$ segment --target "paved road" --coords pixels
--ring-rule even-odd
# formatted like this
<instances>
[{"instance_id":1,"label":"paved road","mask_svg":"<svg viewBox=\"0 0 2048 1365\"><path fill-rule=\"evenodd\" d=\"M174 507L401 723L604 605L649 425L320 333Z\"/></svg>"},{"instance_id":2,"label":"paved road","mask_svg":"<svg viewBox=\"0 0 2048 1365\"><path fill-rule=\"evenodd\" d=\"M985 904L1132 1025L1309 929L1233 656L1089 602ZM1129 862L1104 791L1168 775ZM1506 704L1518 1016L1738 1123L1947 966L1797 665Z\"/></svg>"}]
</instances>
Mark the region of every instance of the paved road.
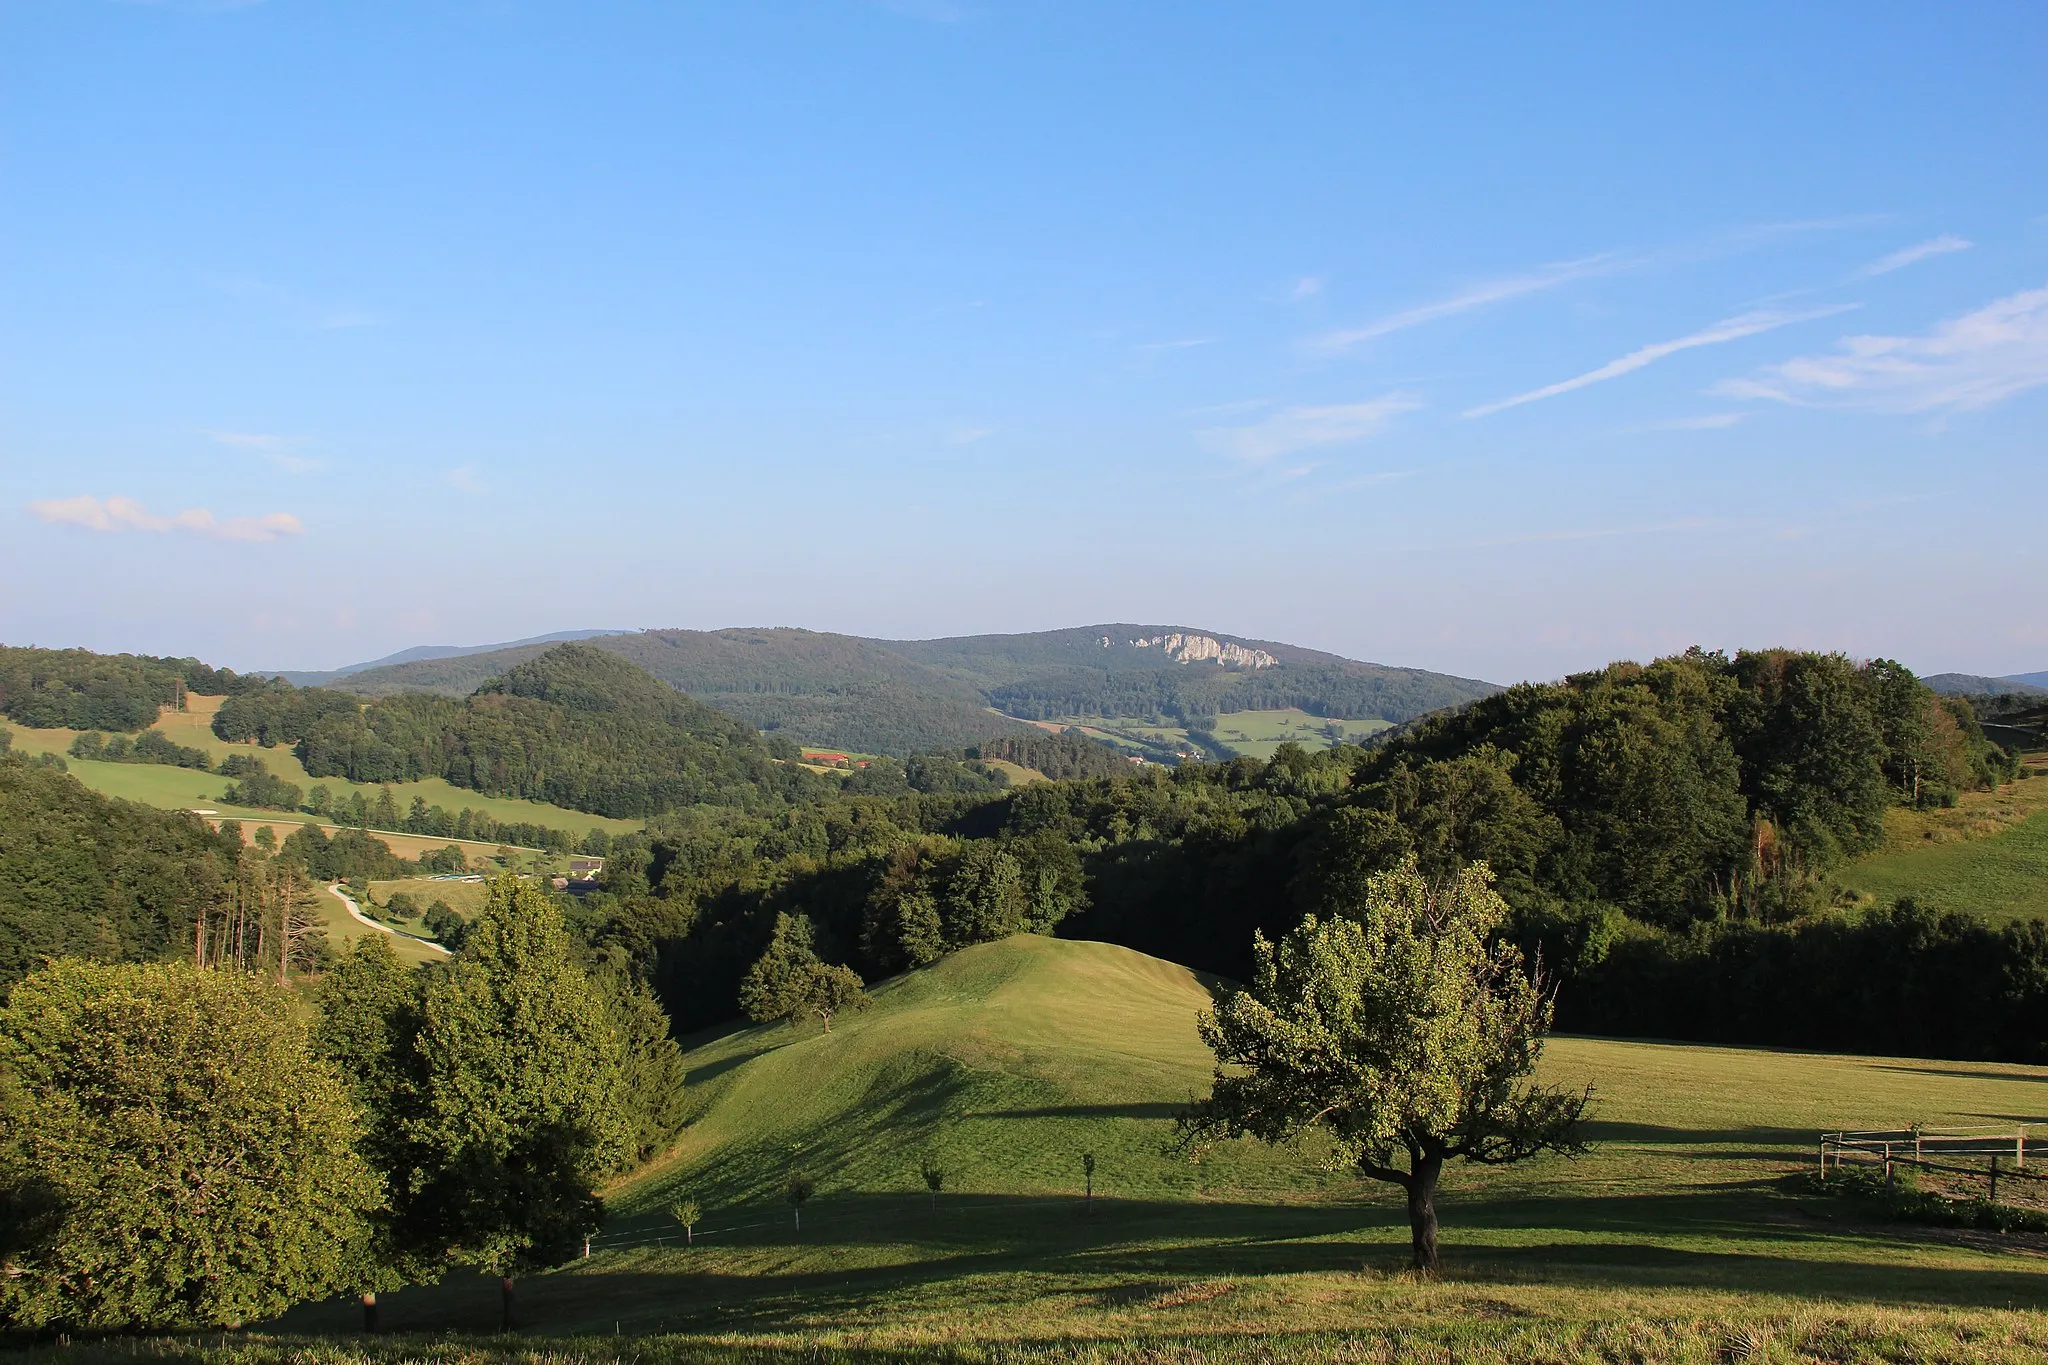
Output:
<instances>
[{"instance_id":1,"label":"paved road","mask_svg":"<svg viewBox=\"0 0 2048 1365\"><path fill-rule=\"evenodd\" d=\"M326 887L329 893L341 900L351 917L360 923L375 930L397 937L406 938L433 951L448 955L450 951L438 943L409 934L374 920L363 914L358 905L345 891L339 882Z\"/></svg>"}]
</instances>

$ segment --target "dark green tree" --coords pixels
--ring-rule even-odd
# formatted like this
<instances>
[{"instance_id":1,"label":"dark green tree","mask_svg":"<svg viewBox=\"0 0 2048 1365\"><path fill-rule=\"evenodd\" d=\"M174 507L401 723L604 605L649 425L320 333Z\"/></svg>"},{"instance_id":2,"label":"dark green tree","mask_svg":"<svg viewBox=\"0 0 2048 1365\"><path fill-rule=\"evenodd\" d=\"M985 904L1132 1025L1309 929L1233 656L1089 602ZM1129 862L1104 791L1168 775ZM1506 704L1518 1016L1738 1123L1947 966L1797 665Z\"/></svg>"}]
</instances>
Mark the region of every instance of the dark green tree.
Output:
<instances>
[{"instance_id":1,"label":"dark green tree","mask_svg":"<svg viewBox=\"0 0 2048 1365\"><path fill-rule=\"evenodd\" d=\"M370 1250L369 1214L381 1203L380 1181L354 1148L358 1122L343 1083L315 1054L297 997L264 976L178 965L116 965L66 961L17 982L0 1014L0 1092L6 1112L0 1155L14 1206L38 1209L0 1281L0 1315L22 1326L106 1330L238 1325L353 1285Z\"/></svg>"},{"instance_id":2,"label":"dark green tree","mask_svg":"<svg viewBox=\"0 0 2048 1365\"><path fill-rule=\"evenodd\" d=\"M625 1161L633 1143L622 1088L624 1049L601 993L578 964L558 907L536 884L503 875L494 881L462 954L429 976L423 988L415 1049L417 1107L404 1126L419 1163L412 1178L413 1233L454 1264L471 1265L500 1275L506 1325L512 1320L512 1276L559 1263L573 1255L604 1215L594 1184Z\"/></svg>"},{"instance_id":3,"label":"dark green tree","mask_svg":"<svg viewBox=\"0 0 2048 1365\"><path fill-rule=\"evenodd\" d=\"M1255 982L1200 1018L1200 1030L1218 1060L1212 1097L1197 1103L1179 1120L1182 1141L1196 1150L1217 1139L1247 1135L1278 1143L1316 1128L1327 1134L1335 1161L1406 1191L1415 1268L1432 1273L1439 1264L1436 1192L1444 1163L1453 1159L1505 1165L1547 1151L1582 1151L1580 1125L1591 1094L1553 1090L1530 1083L1549 1025L1551 1005L1513 947L1492 941L1509 917L1484 866L1467 867L1446 883L1430 885L1411 861L1371 879L1352 915L1326 920L1311 916L1277 944L1257 939Z\"/></svg>"}]
</instances>

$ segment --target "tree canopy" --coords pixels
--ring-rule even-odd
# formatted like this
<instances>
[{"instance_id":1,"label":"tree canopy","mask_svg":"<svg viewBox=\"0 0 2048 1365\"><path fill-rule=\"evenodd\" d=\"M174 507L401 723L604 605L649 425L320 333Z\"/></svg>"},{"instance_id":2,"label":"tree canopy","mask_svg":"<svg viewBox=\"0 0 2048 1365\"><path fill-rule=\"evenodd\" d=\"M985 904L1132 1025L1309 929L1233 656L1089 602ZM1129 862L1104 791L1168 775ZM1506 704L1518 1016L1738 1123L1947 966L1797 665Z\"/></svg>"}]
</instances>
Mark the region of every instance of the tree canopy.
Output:
<instances>
[{"instance_id":1,"label":"tree canopy","mask_svg":"<svg viewBox=\"0 0 2048 1365\"><path fill-rule=\"evenodd\" d=\"M1258 938L1253 983L1201 1017L1199 1031L1218 1059L1213 1093L1182 1118L1182 1134L1192 1142L1247 1135L1268 1141L1289 1141L1314 1128L1328 1136L1334 1161L1406 1190L1416 1268L1427 1271L1438 1265L1435 1189L1447 1159L1505 1165L1547 1151L1574 1153L1583 1147L1578 1128L1591 1094L1549 1089L1530 1082L1550 1023L1551 1004L1513 946L1495 938L1510 915L1483 865L1467 866L1442 884L1426 881L1411 859L1367 881L1362 900L1329 920L1310 916L1276 944Z\"/></svg>"},{"instance_id":2,"label":"tree canopy","mask_svg":"<svg viewBox=\"0 0 2048 1365\"><path fill-rule=\"evenodd\" d=\"M238 1325L350 1285L368 1248L368 1216L382 1200L381 1184L354 1148L357 1119L341 1082L314 1056L300 1002L276 982L238 971L206 971L183 965L71 963L56 964L15 984L0 1015L0 1149L10 1205L40 1204L38 1227L8 1254L12 1272L0 1277L0 1308L17 1325L100 1330Z\"/></svg>"}]
</instances>

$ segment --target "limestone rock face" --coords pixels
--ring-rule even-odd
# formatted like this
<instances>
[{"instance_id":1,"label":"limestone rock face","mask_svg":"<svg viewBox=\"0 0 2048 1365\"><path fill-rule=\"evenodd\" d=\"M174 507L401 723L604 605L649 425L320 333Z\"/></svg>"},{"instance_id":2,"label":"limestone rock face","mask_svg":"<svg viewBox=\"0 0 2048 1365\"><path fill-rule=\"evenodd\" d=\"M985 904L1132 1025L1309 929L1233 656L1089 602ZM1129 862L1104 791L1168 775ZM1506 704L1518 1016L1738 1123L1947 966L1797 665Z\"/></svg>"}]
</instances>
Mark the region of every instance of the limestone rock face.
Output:
<instances>
[{"instance_id":1,"label":"limestone rock face","mask_svg":"<svg viewBox=\"0 0 2048 1365\"><path fill-rule=\"evenodd\" d=\"M1280 660L1265 651L1225 642L1204 635L1175 633L1130 641L1133 647L1142 648L1158 647L1167 656L1182 664L1212 660L1220 666L1247 667L1255 670L1278 665Z\"/></svg>"}]
</instances>

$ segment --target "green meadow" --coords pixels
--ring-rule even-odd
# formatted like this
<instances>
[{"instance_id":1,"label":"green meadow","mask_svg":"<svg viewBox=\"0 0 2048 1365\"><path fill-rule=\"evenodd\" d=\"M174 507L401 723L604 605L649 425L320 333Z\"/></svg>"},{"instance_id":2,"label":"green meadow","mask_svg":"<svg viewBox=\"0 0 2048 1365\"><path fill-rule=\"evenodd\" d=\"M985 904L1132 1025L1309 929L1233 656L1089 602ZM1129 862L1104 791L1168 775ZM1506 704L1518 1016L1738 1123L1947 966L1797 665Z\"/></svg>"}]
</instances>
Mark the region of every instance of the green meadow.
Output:
<instances>
[{"instance_id":1,"label":"green meadow","mask_svg":"<svg viewBox=\"0 0 2048 1365\"><path fill-rule=\"evenodd\" d=\"M231 780L212 773L152 764L111 763L70 759L66 751L80 732L68 729L33 729L10 726L15 747L26 752L65 755L69 771L87 786L101 793L167 809L206 808L230 818L278 819L279 812L225 805L218 798ZM416 796L455 813L466 806L487 813L500 821L533 823L583 834L595 828L618 834L640 828L639 822L597 816L544 803L485 795L455 786L438 777L391 785L393 796L402 813ZM315 783L326 786L336 801L346 801L354 791L375 802L382 788L331 777L310 778L290 747L230 744L215 737L209 725L220 698L194 697L191 711L164 713L156 727L181 746L203 749L217 762L233 753L254 754L264 761L270 772L309 791Z\"/></svg>"},{"instance_id":2,"label":"green meadow","mask_svg":"<svg viewBox=\"0 0 2048 1365\"><path fill-rule=\"evenodd\" d=\"M1929 811L1895 810L1888 815L1885 848L1836 870L1834 880L1843 888L1880 905L1907 895L1936 909L1971 915L1996 923L2048 917L2048 763L2032 760L2033 776L1988 793L1966 793L1955 808Z\"/></svg>"},{"instance_id":3,"label":"green meadow","mask_svg":"<svg viewBox=\"0 0 2048 1365\"><path fill-rule=\"evenodd\" d=\"M1291 708L1271 710L1234 712L1218 715L1213 735L1236 752L1268 760L1282 743L1292 742L1314 750L1341 743L1356 743L1391 726L1379 718L1335 720ZM1049 722L1054 726L1072 726L1133 751L1141 744L1162 745L1171 748L1189 744L1188 731L1183 727L1153 725L1133 719L1074 716Z\"/></svg>"},{"instance_id":4,"label":"green meadow","mask_svg":"<svg viewBox=\"0 0 2048 1365\"><path fill-rule=\"evenodd\" d=\"M586 1259L521 1283L521 1320L575 1358L885 1360L1720 1360L1732 1340L1752 1359L2029 1360L2048 1350L2048 1261L2038 1240L1874 1223L1854 1203L1809 1195L1801 1179L1825 1128L2048 1121L2048 1069L1559 1037L1543 1061L1547 1080L1596 1089L1589 1155L1450 1172L1442 1202L1447 1273L1426 1284L1406 1273L1406 1218L1393 1190L1328 1171L1314 1151L1229 1143L1196 1161L1170 1148L1173 1112L1209 1082L1209 1059L1193 1027L1212 985L1179 967L1110 945L1021 937L973 948L876 988L872 1005L830 1030L756 1027L698 1040L688 1054L693 1122L667 1157L608 1192L612 1219ZM495 1328L496 1283L466 1277L386 1297L384 1324L414 1342ZM268 1330L277 1346L354 1329L352 1304L303 1308ZM683 1197L704 1208L692 1242L664 1211ZM793 1172L816 1184L799 1217L782 1196ZM919 1175L928 1161L944 1173L935 1197ZM1084 1197L1085 1153L1095 1155L1094 1198Z\"/></svg>"}]
</instances>

